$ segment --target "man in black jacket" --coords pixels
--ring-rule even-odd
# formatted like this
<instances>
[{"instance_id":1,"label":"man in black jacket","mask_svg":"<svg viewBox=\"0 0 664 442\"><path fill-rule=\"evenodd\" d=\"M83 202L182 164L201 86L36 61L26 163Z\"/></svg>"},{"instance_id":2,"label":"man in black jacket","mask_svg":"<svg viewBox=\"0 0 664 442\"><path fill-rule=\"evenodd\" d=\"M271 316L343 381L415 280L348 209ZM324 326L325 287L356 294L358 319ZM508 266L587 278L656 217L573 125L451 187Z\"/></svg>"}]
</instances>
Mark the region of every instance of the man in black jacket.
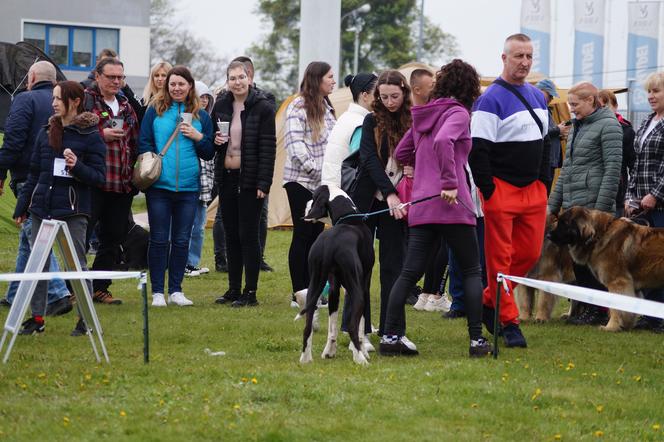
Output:
<instances>
[{"instance_id":1,"label":"man in black jacket","mask_svg":"<svg viewBox=\"0 0 664 442\"><path fill-rule=\"evenodd\" d=\"M28 177L30 160L37 135L41 128L47 124L49 117L53 114L52 103L52 93L56 78L56 68L48 61L39 61L31 66L27 75L27 91L19 94L14 99L6 123L3 146L0 150L0 195L2 195L8 169L11 173L10 187L16 197ZM48 307L47 314L64 314L71 310L70 294L63 280L55 279L48 283ZM19 246L16 261L16 273L24 272L31 249L29 241L31 229L31 223L29 218L23 223L19 237ZM9 305L13 302L18 286L17 281L9 284L6 299L2 299L2 304ZM58 271L57 262L51 254L51 270Z\"/></svg>"}]
</instances>

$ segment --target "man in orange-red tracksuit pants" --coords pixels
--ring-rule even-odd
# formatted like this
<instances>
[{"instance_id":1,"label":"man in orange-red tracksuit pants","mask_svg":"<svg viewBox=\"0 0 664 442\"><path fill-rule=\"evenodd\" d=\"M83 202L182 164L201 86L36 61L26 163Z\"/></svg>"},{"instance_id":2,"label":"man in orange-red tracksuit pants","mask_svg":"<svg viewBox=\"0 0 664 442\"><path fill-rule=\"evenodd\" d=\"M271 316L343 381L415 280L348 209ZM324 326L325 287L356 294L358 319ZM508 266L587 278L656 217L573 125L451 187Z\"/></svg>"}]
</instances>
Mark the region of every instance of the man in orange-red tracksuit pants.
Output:
<instances>
[{"instance_id":1,"label":"man in orange-red tracksuit pants","mask_svg":"<svg viewBox=\"0 0 664 442\"><path fill-rule=\"evenodd\" d=\"M488 284L484 292L484 322L492 333L496 293L496 273L523 277L539 258L544 235L547 198L547 184L550 179L548 142L544 140L548 126L548 113L546 101L541 91L526 82L532 63L533 47L529 37L523 34L515 34L507 38L502 56L504 67L500 76L475 103L471 121L472 149L469 161L475 181L483 196L485 220L485 250ZM526 347L527 343L520 329L518 319L519 312L513 294L513 284L508 283L509 292L501 296L500 317L506 347ZM532 113L522 100L530 105Z\"/></svg>"}]
</instances>

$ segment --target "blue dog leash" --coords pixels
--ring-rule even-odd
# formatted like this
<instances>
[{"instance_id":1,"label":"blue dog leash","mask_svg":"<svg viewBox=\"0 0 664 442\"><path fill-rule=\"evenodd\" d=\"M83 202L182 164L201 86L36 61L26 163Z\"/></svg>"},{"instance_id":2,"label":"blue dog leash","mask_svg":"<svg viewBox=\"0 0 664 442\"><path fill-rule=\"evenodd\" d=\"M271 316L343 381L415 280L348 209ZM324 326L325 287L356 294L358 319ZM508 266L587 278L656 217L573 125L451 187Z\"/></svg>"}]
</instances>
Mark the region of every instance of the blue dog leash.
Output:
<instances>
[{"instance_id":1,"label":"blue dog leash","mask_svg":"<svg viewBox=\"0 0 664 442\"><path fill-rule=\"evenodd\" d=\"M350 218L357 217L361 217L364 222L371 216L391 211L392 207L376 211L367 213L363 213L353 214L346 215L338 219L335 225L344 220ZM403 203L396 207L398 209L402 209L406 207L430 200L435 198L440 197L440 194L435 194L433 195L409 202ZM459 199L455 200L461 204L461 205L475 215L475 211L469 208L464 202Z\"/></svg>"}]
</instances>

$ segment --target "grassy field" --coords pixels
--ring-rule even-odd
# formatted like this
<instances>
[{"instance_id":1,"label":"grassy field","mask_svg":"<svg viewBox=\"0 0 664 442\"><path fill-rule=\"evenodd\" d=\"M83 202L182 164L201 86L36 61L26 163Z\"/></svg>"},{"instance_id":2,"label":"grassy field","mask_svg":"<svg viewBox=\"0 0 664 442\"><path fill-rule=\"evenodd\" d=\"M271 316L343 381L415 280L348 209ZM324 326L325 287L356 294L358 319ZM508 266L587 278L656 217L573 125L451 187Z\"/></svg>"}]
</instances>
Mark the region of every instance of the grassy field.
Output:
<instances>
[{"instance_id":1,"label":"grassy field","mask_svg":"<svg viewBox=\"0 0 664 442\"><path fill-rule=\"evenodd\" d=\"M287 441L296 440L387 441L410 440L664 440L664 343L661 336L643 332L608 334L593 327L568 327L557 321L543 325L526 324L523 329L531 348L503 350L499 359L469 360L465 322L442 320L438 314L408 310L408 335L418 346L421 356L409 359L372 356L369 367L353 365L346 336L341 335L338 356L333 360L319 359L326 338L322 332L314 336L315 362L304 367L298 363L303 322L293 323L296 311L289 307L290 293L287 260L290 231L274 231L269 233L267 259L276 272L261 274L259 293L260 307L237 310L213 304L213 300L227 289L226 274L215 273L185 280L184 291L196 304L189 308L150 309L151 363L143 364L141 302L135 281L116 282L111 289L125 304L97 307L112 364L96 364L88 340L68 336L75 322L75 315L47 319L45 334L19 338L8 365L0 365L0 440L236 440ZM0 232L0 272L12 271L16 245L16 233ZM213 268L211 237L208 230L203 263ZM371 297L377 314L377 282ZM227 352L225 356L209 356L206 350ZM8 309L2 309L0 319L4 322Z\"/></svg>"}]
</instances>

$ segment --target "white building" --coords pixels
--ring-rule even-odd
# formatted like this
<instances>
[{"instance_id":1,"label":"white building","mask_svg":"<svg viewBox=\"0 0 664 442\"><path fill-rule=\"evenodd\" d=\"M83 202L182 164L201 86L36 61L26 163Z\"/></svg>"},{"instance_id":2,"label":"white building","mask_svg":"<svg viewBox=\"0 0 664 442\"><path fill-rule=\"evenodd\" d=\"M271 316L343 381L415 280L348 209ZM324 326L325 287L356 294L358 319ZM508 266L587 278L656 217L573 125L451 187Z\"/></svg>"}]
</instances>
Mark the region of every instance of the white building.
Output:
<instances>
[{"instance_id":1,"label":"white building","mask_svg":"<svg viewBox=\"0 0 664 442\"><path fill-rule=\"evenodd\" d=\"M68 79L79 81L84 79L94 67L96 55L104 48L114 49L124 63L127 82L139 95L149 76L150 64L150 0L3 0L3 12L0 16L0 41L15 43L23 40L40 48L60 67Z\"/></svg>"}]
</instances>

